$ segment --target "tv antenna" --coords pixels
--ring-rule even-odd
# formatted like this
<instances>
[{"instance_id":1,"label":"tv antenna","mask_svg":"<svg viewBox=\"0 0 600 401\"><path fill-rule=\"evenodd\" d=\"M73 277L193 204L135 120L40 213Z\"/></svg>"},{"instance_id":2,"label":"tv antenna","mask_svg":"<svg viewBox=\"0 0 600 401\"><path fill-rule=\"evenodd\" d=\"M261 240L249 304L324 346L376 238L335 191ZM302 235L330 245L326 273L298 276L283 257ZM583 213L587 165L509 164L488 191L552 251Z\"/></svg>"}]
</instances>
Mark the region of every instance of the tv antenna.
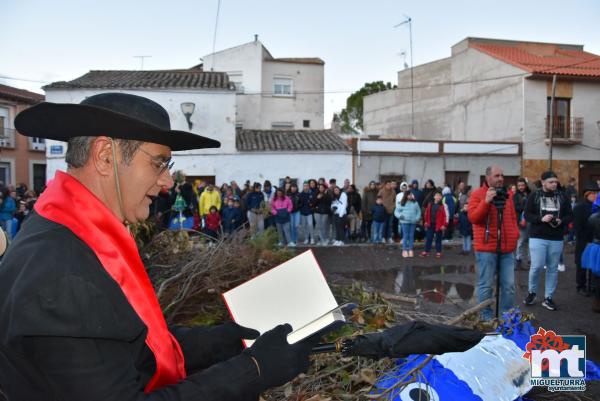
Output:
<instances>
[{"instance_id":1,"label":"tv antenna","mask_svg":"<svg viewBox=\"0 0 600 401\"><path fill-rule=\"evenodd\" d=\"M412 18L404 14L403 15L406 19L393 27L397 28L406 24L408 25L409 29L410 51L410 62L411 92L411 135L414 139L414 90L413 67L413 55L412 32Z\"/></svg>"},{"instance_id":2,"label":"tv antenna","mask_svg":"<svg viewBox=\"0 0 600 401\"><path fill-rule=\"evenodd\" d=\"M153 56L149 55L140 55L138 56L134 56L134 58L140 58L141 66L141 70L144 70L144 59L146 58L150 58Z\"/></svg>"}]
</instances>

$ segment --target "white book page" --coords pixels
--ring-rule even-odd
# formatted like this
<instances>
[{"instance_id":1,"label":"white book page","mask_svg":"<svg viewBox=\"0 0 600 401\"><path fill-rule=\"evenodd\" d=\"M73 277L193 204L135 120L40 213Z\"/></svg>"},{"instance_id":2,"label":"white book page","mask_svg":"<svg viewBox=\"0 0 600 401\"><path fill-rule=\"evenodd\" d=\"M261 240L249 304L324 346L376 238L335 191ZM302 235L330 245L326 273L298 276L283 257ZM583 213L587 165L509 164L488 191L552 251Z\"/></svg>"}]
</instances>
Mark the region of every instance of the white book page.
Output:
<instances>
[{"instance_id":1,"label":"white book page","mask_svg":"<svg viewBox=\"0 0 600 401\"><path fill-rule=\"evenodd\" d=\"M325 316L339 305L336 301L315 258L313 253L309 250L278 266L224 293L223 296L232 317L238 324L258 330L262 334L280 324L289 323L294 330L303 329L300 335L288 335L288 342L294 343L325 327L336 319ZM250 346L254 341L245 339L246 346ZM317 319L323 319L318 323L305 327Z\"/></svg>"}]
</instances>

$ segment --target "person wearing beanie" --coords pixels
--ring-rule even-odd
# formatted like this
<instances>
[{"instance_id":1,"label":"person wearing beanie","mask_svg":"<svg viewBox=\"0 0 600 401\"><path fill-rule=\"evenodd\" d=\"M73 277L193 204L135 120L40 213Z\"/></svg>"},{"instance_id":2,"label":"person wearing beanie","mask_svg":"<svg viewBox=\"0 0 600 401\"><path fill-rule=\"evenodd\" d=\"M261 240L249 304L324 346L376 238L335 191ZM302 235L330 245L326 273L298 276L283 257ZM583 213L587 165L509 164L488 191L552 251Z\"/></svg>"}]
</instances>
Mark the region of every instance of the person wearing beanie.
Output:
<instances>
[{"instance_id":1,"label":"person wearing beanie","mask_svg":"<svg viewBox=\"0 0 600 401\"><path fill-rule=\"evenodd\" d=\"M558 306L554 303L553 295L558 283L558 266L563 249L563 244L565 227L573 220L573 214L569 199L557 189L559 183L557 175L552 171L546 171L541 176L541 188L537 189L528 199L525 210L525 217L529 225L529 246L531 258L531 267L529 272L528 295L524 301L524 305L533 305L537 297L539 276L545 266L545 292L542 306L550 310L556 310Z\"/></svg>"}]
</instances>

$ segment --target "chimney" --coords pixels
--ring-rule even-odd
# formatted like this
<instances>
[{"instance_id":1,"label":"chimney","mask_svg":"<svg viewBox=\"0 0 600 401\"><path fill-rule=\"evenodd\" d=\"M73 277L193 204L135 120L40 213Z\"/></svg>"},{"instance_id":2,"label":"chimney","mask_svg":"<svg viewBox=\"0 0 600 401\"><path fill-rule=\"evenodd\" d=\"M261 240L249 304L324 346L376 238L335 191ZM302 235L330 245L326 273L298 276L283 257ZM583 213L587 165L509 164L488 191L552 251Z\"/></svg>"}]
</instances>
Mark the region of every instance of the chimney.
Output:
<instances>
[{"instance_id":1,"label":"chimney","mask_svg":"<svg viewBox=\"0 0 600 401\"><path fill-rule=\"evenodd\" d=\"M257 42L258 40L258 34L254 34L254 42Z\"/></svg>"}]
</instances>

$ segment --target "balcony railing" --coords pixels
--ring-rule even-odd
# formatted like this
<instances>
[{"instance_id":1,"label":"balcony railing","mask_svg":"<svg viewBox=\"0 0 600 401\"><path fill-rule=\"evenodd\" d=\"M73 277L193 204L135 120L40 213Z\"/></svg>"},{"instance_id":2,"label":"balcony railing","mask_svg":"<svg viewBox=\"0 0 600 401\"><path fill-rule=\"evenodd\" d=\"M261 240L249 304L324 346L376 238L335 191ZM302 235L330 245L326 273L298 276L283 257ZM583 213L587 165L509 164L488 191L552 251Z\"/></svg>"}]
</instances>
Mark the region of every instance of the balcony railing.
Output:
<instances>
[{"instance_id":1,"label":"balcony railing","mask_svg":"<svg viewBox=\"0 0 600 401\"><path fill-rule=\"evenodd\" d=\"M554 144L576 144L581 143L583 135L583 130L584 122L582 117L575 117L567 118L563 116L554 116L553 118L547 117L545 119L545 132L547 141L549 141L551 129L552 129L552 139ZM554 123L553 128L551 123L553 119Z\"/></svg>"},{"instance_id":2,"label":"balcony railing","mask_svg":"<svg viewBox=\"0 0 600 401\"><path fill-rule=\"evenodd\" d=\"M10 128L0 128L0 147L5 148L15 148L15 130Z\"/></svg>"}]
</instances>

